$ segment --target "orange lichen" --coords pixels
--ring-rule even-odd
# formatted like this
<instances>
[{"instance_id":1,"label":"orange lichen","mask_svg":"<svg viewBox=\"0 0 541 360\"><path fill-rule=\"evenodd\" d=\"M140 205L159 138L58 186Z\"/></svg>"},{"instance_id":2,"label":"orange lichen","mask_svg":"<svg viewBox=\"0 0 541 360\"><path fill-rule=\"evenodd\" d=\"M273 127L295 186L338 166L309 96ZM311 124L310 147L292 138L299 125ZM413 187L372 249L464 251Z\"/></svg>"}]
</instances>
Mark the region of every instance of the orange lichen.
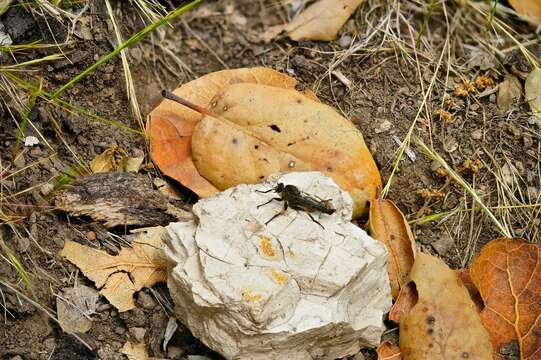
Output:
<instances>
[{"instance_id":1,"label":"orange lichen","mask_svg":"<svg viewBox=\"0 0 541 360\"><path fill-rule=\"evenodd\" d=\"M253 288L245 288L241 293L243 300L248 301L257 301L261 299L261 294L255 293Z\"/></svg>"},{"instance_id":2,"label":"orange lichen","mask_svg":"<svg viewBox=\"0 0 541 360\"><path fill-rule=\"evenodd\" d=\"M261 243L261 249L264 255L268 256L269 257L274 257L275 255L274 248L273 250L272 244L270 240L271 239L266 236L262 236L260 237Z\"/></svg>"},{"instance_id":3,"label":"orange lichen","mask_svg":"<svg viewBox=\"0 0 541 360\"><path fill-rule=\"evenodd\" d=\"M288 280L288 276L285 274L274 269L273 268L271 274L274 281L279 284L283 284Z\"/></svg>"}]
</instances>

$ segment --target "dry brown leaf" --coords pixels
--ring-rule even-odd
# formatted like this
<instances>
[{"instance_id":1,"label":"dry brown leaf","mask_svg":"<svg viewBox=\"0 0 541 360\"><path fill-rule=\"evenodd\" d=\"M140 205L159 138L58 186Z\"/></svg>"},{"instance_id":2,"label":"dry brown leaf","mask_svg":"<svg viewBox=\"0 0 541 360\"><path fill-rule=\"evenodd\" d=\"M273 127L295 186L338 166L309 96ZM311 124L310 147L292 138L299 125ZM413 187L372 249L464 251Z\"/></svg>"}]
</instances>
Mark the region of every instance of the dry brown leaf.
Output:
<instances>
[{"instance_id":1,"label":"dry brown leaf","mask_svg":"<svg viewBox=\"0 0 541 360\"><path fill-rule=\"evenodd\" d=\"M531 24L537 25L541 23L541 0L509 0L510 5L512 6L519 15L527 19Z\"/></svg>"},{"instance_id":2,"label":"dry brown leaf","mask_svg":"<svg viewBox=\"0 0 541 360\"><path fill-rule=\"evenodd\" d=\"M511 74L507 74L503 82L499 86L497 101L497 104L500 110L507 112L512 106L516 105L521 96L522 92L522 86L518 78Z\"/></svg>"},{"instance_id":3,"label":"dry brown leaf","mask_svg":"<svg viewBox=\"0 0 541 360\"><path fill-rule=\"evenodd\" d=\"M531 71L526 80L525 85L525 90L526 98L529 103L531 109L534 114L540 118L541 118L541 68L536 68Z\"/></svg>"},{"instance_id":4,"label":"dry brown leaf","mask_svg":"<svg viewBox=\"0 0 541 360\"><path fill-rule=\"evenodd\" d=\"M93 173L98 173L114 171L125 172L138 172L141 165L143 163L144 157L129 157L117 147L110 147L94 158L89 165ZM121 158L119 160L115 159L117 155Z\"/></svg>"},{"instance_id":5,"label":"dry brown leaf","mask_svg":"<svg viewBox=\"0 0 541 360\"><path fill-rule=\"evenodd\" d=\"M114 155L116 150L115 146L107 149L93 159L90 164L90 168L93 173L107 172L112 171L115 166L115 162Z\"/></svg>"},{"instance_id":6,"label":"dry brown leaf","mask_svg":"<svg viewBox=\"0 0 541 360\"><path fill-rule=\"evenodd\" d=\"M87 286L77 284L72 288L65 288L61 296L57 296L57 314L59 324L64 332L71 333L85 333L91 329L92 323L90 316L94 314L99 304L99 295L97 291Z\"/></svg>"},{"instance_id":7,"label":"dry brown leaf","mask_svg":"<svg viewBox=\"0 0 541 360\"><path fill-rule=\"evenodd\" d=\"M398 296L394 304L389 313L389 320L390 320L396 323L400 323L402 317L408 313L411 309L418 301L418 293L414 283L413 282L409 282L402 287Z\"/></svg>"},{"instance_id":8,"label":"dry brown leaf","mask_svg":"<svg viewBox=\"0 0 541 360\"><path fill-rule=\"evenodd\" d=\"M127 356L128 360L165 360L163 359L149 356L146 348L146 344L144 342L134 343L130 341L127 341L121 350L122 354Z\"/></svg>"},{"instance_id":9,"label":"dry brown leaf","mask_svg":"<svg viewBox=\"0 0 541 360\"><path fill-rule=\"evenodd\" d=\"M316 40L329 41L335 39L339 31L351 15L365 0L320 0L310 6L300 14L291 22L285 28L289 36L293 40Z\"/></svg>"},{"instance_id":10,"label":"dry brown leaf","mask_svg":"<svg viewBox=\"0 0 541 360\"><path fill-rule=\"evenodd\" d=\"M410 272L409 278L414 284L419 299L412 308L400 318L400 349L405 360L428 359L435 360L442 359L492 359L492 348L489 335L484 327L467 290L453 270L449 269L445 263L436 257L422 253L417 253L414 264Z\"/></svg>"},{"instance_id":11,"label":"dry brown leaf","mask_svg":"<svg viewBox=\"0 0 541 360\"><path fill-rule=\"evenodd\" d=\"M144 287L148 287L166 279L166 261L161 250L161 237L164 232L164 227L153 227L136 230L141 234L134 240L132 248L123 248L117 256L110 255L105 252L82 245L72 241L66 241L61 254L74 264L90 279L95 282L96 286L105 297L121 312L133 309L135 305L132 295Z\"/></svg>"},{"instance_id":12,"label":"dry brown leaf","mask_svg":"<svg viewBox=\"0 0 541 360\"><path fill-rule=\"evenodd\" d=\"M490 333L495 352L498 353L502 346L506 347L514 341L518 341L521 354L521 360L532 360L541 358L541 244L530 244L522 239L501 238L492 241L485 245L470 267L470 275L486 305L480 316Z\"/></svg>"},{"instance_id":13,"label":"dry brown leaf","mask_svg":"<svg viewBox=\"0 0 541 360\"><path fill-rule=\"evenodd\" d=\"M174 93L198 105L209 108L214 116L204 116L169 100L162 102L150 115L150 121L147 128L151 135L152 157L162 171L203 197L241 183L256 183L277 172L319 170L326 174L351 195L355 202L354 216L359 215L367 210L367 205L375 196L376 188L381 182L376 165L364 142L361 132L348 120L342 117L332 108L322 104L310 93L303 93L293 90L296 80L272 70L260 68L227 71L209 74L178 89Z\"/></svg>"},{"instance_id":14,"label":"dry brown leaf","mask_svg":"<svg viewBox=\"0 0 541 360\"><path fill-rule=\"evenodd\" d=\"M371 236L385 244L389 252L388 270L391 283L391 287L393 298L397 298L401 287L406 281L409 272L414 262L415 252L415 242L409 226L404 216L395 204L391 200L377 199L372 202L370 209L369 224Z\"/></svg>"},{"instance_id":15,"label":"dry brown leaf","mask_svg":"<svg viewBox=\"0 0 541 360\"><path fill-rule=\"evenodd\" d=\"M399 347L396 345L388 341L385 341L379 345L376 351L377 352L378 360L400 360L402 359L402 355Z\"/></svg>"}]
</instances>

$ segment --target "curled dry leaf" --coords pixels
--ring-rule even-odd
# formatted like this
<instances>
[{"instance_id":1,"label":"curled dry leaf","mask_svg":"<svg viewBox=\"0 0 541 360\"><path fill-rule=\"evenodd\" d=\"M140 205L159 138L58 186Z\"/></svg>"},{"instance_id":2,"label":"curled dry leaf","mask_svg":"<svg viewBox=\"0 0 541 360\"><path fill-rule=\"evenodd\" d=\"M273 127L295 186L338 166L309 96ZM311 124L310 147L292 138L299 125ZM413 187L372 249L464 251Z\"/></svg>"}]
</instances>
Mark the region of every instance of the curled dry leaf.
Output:
<instances>
[{"instance_id":1,"label":"curled dry leaf","mask_svg":"<svg viewBox=\"0 0 541 360\"><path fill-rule=\"evenodd\" d=\"M541 118L541 68L536 68L531 71L526 80L525 85L525 92L526 98L529 103L531 109L533 113L537 116Z\"/></svg>"},{"instance_id":2,"label":"curled dry leaf","mask_svg":"<svg viewBox=\"0 0 541 360\"><path fill-rule=\"evenodd\" d=\"M329 41L335 39L339 31L351 15L365 0L320 0L310 6L300 14L290 23L285 28L289 36L293 40L318 40Z\"/></svg>"},{"instance_id":3,"label":"curled dry leaf","mask_svg":"<svg viewBox=\"0 0 541 360\"><path fill-rule=\"evenodd\" d=\"M405 218L397 206L391 200L377 199L372 202L370 208L369 225L371 235L376 239L384 243L389 251L388 271L391 282L391 287L393 298L397 298L402 285L407 282L407 276L414 262L415 252L415 241L408 224Z\"/></svg>"},{"instance_id":4,"label":"curled dry leaf","mask_svg":"<svg viewBox=\"0 0 541 360\"><path fill-rule=\"evenodd\" d=\"M114 306L121 312L133 309L135 305L132 295L144 287L149 287L158 282L166 280L166 262L161 249L161 237L165 229L161 227L153 227L136 230L141 234L134 240L132 248L123 248L118 255L114 256L108 254L104 251L97 250L71 241L66 241L61 255L74 264L91 280L95 282L100 291L109 301Z\"/></svg>"},{"instance_id":5,"label":"curled dry leaf","mask_svg":"<svg viewBox=\"0 0 541 360\"><path fill-rule=\"evenodd\" d=\"M100 154L95 157L90 163L90 168L93 173L107 172L112 171L115 166L114 154L116 150L115 146L107 149Z\"/></svg>"},{"instance_id":6,"label":"curled dry leaf","mask_svg":"<svg viewBox=\"0 0 541 360\"><path fill-rule=\"evenodd\" d=\"M433 256L422 253L417 253L415 262L410 272L409 277L413 285L409 290L416 292L418 301L408 310L404 308L404 314L399 318L400 332L400 347L404 359L429 359L433 360L444 359L492 359L492 348L488 333L484 327L466 288L462 284L456 273L447 267L444 262Z\"/></svg>"},{"instance_id":7,"label":"curled dry leaf","mask_svg":"<svg viewBox=\"0 0 541 360\"><path fill-rule=\"evenodd\" d=\"M384 341L384 342L380 344L377 348L376 353L377 351L378 360L400 360L402 359L402 355L399 347L396 345L388 341Z\"/></svg>"},{"instance_id":8,"label":"curled dry leaf","mask_svg":"<svg viewBox=\"0 0 541 360\"><path fill-rule=\"evenodd\" d=\"M502 347L506 347L513 342L518 342L522 360L532 360L541 358L541 244L530 244L521 239L500 238L492 241L485 245L470 267L470 277L478 289L485 304L481 317L486 327L489 331L496 355Z\"/></svg>"},{"instance_id":9,"label":"curled dry leaf","mask_svg":"<svg viewBox=\"0 0 541 360\"><path fill-rule=\"evenodd\" d=\"M144 157L128 157L117 147L110 147L94 158L90 163L90 168L93 173L100 173L113 171L126 172L138 172L143 162ZM117 155L121 158L119 160L115 159Z\"/></svg>"},{"instance_id":10,"label":"curled dry leaf","mask_svg":"<svg viewBox=\"0 0 541 360\"><path fill-rule=\"evenodd\" d=\"M207 109L213 116L205 116L169 100L163 102L151 113L147 129L151 136L152 156L159 168L167 175L179 181L203 198L229 187L243 183L257 183L272 174L281 172L318 170L326 174L351 195L355 202L354 217L367 210L367 205L375 196L376 188L381 182L377 167L364 142L362 135L354 125L330 107L322 104L309 92L304 93L294 90L296 80L272 70L263 68L222 71L206 75L175 90L174 94Z\"/></svg>"}]
</instances>

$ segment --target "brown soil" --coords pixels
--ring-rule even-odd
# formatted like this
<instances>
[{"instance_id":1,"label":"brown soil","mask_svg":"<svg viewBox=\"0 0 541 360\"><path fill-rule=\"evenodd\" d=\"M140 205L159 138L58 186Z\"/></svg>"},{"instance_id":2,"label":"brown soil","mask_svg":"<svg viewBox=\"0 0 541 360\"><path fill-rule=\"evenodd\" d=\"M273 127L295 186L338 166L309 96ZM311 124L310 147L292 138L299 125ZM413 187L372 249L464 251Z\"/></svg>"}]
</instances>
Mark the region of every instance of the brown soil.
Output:
<instances>
[{"instance_id":1,"label":"brown soil","mask_svg":"<svg viewBox=\"0 0 541 360\"><path fill-rule=\"evenodd\" d=\"M8 262L4 250L0 264L0 279L15 286L41 305L37 308L8 287L0 286L0 358L9 359L120 359L122 345L143 327L151 356L161 357L174 356L162 351L161 344L172 306L165 283L137 294L137 309L120 314L102 298L90 332L80 336L93 350L89 350L76 339L66 334L43 311L54 314L57 294L76 282L93 286L76 268L58 255L67 239L89 244L86 237L91 231L97 235L91 245L118 252L119 243L111 233L123 236L126 229L109 231L88 219L72 218L51 208L51 194L43 195L41 186L82 162L87 162L110 146L119 146L133 156L146 149L144 139L138 134L63 110L40 99L28 116L35 128L27 126L25 135L42 135L50 146L42 141L35 147L16 147L18 114L9 115L15 104L5 95L0 114L0 177L4 211L13 215L14 223L0 226L0 236L28 273L33 292L25 290L18 273ZM370 1L361 7L341 31L338 40L327 43L313 42L298 43L282 38L268 44L261 42L258 37L267 27L285 22L285 13L275 1L228 0L219 2L210 1L175 22L173 27L165 26L128 51L134 82L143 117L160 102L162 88L171 88L213 71L229 68L267 66L297 77L306 86L314 89L322 101L333 105L359 126L386 182L391 173L398 146L393 137L404 138L424 99L413 51L405 55L387 39L383 47L371 52L382 38L380 33L336 67L354 85L349 89L334 75L329 77L325 72L347 46L347 35L362 39L386 14L387 8L376 1ZM464 50L466 45L479 46L472 39L453 38L453 67L446 88L445 79L449 65L445 58L436 76L436 82L427 100L433 115L446 98L456 101L452 122L446 125L436 114L428 118L423 110L413 132L438 152L453 168L460 170L466 160L480 160L485 165L476 173L461 172L489 206L502 205L500 170L506 162L515 166L509 191L525 203L535 203L539 193L541 134L529 116L527 104L521 103L512 111L503 114L496 105L496 94L458 98L450 96L454 85L464 79L474 80L480 75L487 75L499 83L507 72L529 71L527 63L516 51L488 68L468 65L471 55ZM388 197L396 202L409 220L421 219L425 215L473 206L470 198L461 187L439 176L437 166L413 143L410 149L417 155L414 163L405 155L394 178ZM430 223L412 226L421 250L439 255L453 268L465 266L482 245L499 235L498 230L482 212L458 212ZM37 71L21 75L29 79L42 79L44 89L54 91L112 49L115 42L105 7L101 1L95 1L84 16L84 26L91 28L91 39L74 38L62 48L68 58L33 67ZM139 130L126 95L123 68L119 58L115 58L81 81L62 96L64 100ZM66 27L50 19L49 24L16 7L0 17L15 43L26 43L40 38L62 42L67 33ZM418 53L424 89L428 87L437 65L445 32L443 15L437 11L429 20L430 41L436 41L434 54ZM175 358L195 354L219 358L195 339L181 325L169 347L178 352ZM496 210L515 233L537 241L539 234L531 228L540 225L536 214L526 221L519 212ZM140 17L125 1L116 5L124 37L142 28ZM59 51L53 47L15 56L19 62ZM422 13L411 12L408 16L412 27L419 29L424 20ZM442 197L423 199L419 193L423 188L441 191ZM150 164L141 171L149 176L157 176L157 171ZM11 64L14 60L3 53L0 61ZM403 27L404 45L412 41ZM517 26L529 31L525 25L517 22Z\"/></svg>"}]
</instances>

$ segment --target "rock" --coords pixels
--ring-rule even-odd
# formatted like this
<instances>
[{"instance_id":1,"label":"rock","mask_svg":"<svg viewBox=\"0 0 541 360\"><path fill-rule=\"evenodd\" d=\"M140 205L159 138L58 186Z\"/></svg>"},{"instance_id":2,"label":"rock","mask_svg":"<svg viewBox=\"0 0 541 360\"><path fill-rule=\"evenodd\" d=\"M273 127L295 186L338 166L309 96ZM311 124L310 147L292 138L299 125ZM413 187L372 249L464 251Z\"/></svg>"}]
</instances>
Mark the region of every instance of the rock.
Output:
<instances>
[{"instance_id":1,"label":"rock","mask_svg":"<svg viewBox=\"0 0 541 360\"><path fill-rule=\"evenodd\" d=\"M174 360L176 359L180 359L185 353L185 352L182 348L174 346L169 346L168 349L167 353L167 357Z\"/></svg>"},{"instance_id":2,"label":"rock","mask_svg":"<svg viewBox=\"0 0 541 360\"><path fill-rule=\"evenodd\" d=\"M115 333L119 335L123 335L126 331L127 330L123 327L119 326L115 328Z\"/></svg>"},{"instance_id":3,"label":"rock","mask_svg":"<svg viewBox=\"0 0 541 360\"><path fill-rule=\"evenodd\" d=\"M380 121L374 130L375 132L376 133L380 133L388 131L392 127L392 123L389 121L385 119L381 120Z\"/></svg>"},{"instance_id":4,"label":"rock","mask_svg":"<svg viewBox=\"0 0 541 360\"><path fill-rule=\"evenodd\" d=\"M40 188L40 193L44 196L45 196L51 193L54 189L54 185L50 183L44 183Z\"/></svg>"},{"instance_id":5,"label":"rock","mask_svg":"<svg viewBox=\"0 0 541 360\"><path fill-rule=\"evenodd\" d=\"M476 140L480 140L482 138L483 134L483 130L481 129L477 129L473 131L472 130L471 135L472 139Z\"/></svg>"},{"instance_id":6,"label":"rock","mask_svg":"<svg viewBox=\"0 0 541 360\"><path fill-rule=\"evenodd\" d=\"M154 300L151 295L148 294L144 291L140 291L137 295L137 303L143 308L148 310L152 309L156 306L156 302Z\"/></svg>"},{"instance_id":7,"label":"rock","mask_svg":"<svg viewBox=\"0 0 541 360\"><path fill-rule=\"evenodd\" d=\"M90 241L95 241L97 237L96 233L93 231L89 231L85 234L85 238Z\"/></svg>"},{"instance_id":8,"label":"rock","mask_svg":"<svg viewBox=\"0 0 541 360\"><path fill-rule=\"evenodd\" d=\"M381 318L391 307L390 287L386 267L388 253L383 245L369 236L360 228L350 222L353 204L350 196L342 190L329 178L318 172L304 172L271 176L264 183L253 185L240 185L198 202L192 209L199 221L192 220L168 225L164 241L166 257L170 260L168 286L176 306L175 314L202 342L228 359L291 359L338 358L358 353L360 347L377 345L385 328ZM336 211L331 215L315 212L311 214L322 226L313 221L306 212L290 209L283 211L284 203L270 200L277 195L273 192L261 193L276 186L278 182L295 185L303 192L329 200Z\"/></svg>"},{"instance_id":9,"label":"rock","mask_svg":"<svg viewBox=\"0 0 541 360\"><path fill-rule=\"evenodd\" d=\"M146 333L146 329L141 327L133 327L129 329L129 331L130 335L138 342L139 342L143 341Z\"/></svg>"},{"instance_id":10,"label":"rock","mask_svg":"<svg viewBox=\"0 0 541 360\"><path fill-rule=\"evenodd\" d=\"M444 256L452 247L455 243L454 239L447 233L445 231L440 237L435 240L431 242L431 244L434 249L440 256Z\"/></svg>"},{"instance_id":11,"label":"rock","mask_svg":"<svg viewBox=\"0 0 541 360\"><path fill-rule=\"evenodd\" d=\"M351 45L352 41L352 37L348 34L344 34L340 37L339 41L339 45L343 48L347 48Z\"/></svg>"},{"instance_id":12,"label":"rock","mask_svg":"<svg viewBox=\"0 0 541 360\"><path fill-rule=\"evenodd\" d=\"M538 125L536 126L541 127L541 117L539 117L535 115L531 115L528 119L528 124L533 125Z\"/></svg>"}]
</instances>

